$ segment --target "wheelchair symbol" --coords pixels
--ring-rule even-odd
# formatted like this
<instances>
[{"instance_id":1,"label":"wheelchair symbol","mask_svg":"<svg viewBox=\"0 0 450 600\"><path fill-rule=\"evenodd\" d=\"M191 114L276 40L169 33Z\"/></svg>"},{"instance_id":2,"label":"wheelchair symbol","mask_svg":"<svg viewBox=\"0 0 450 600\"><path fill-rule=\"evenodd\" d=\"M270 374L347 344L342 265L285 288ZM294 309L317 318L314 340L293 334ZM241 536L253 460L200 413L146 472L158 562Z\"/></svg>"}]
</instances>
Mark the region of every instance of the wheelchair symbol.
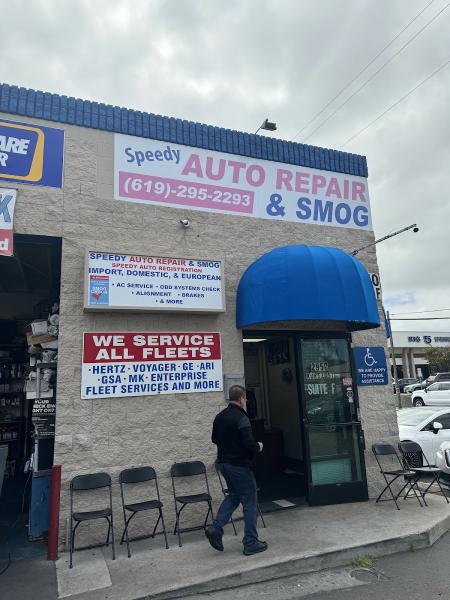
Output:
<instances>
[{"instance_id":1,"label":"wheelchair symbol","mask_svg":"<svg viewBox=\"0 0 450 600\"><path fill-rule=\"evenodd\" d=\"M370 367L377 364L377 362L373 356L370 351L370 348L366 348L366 353L364 357L364 361L367 366Z\"/></svg>"}]
</instances>

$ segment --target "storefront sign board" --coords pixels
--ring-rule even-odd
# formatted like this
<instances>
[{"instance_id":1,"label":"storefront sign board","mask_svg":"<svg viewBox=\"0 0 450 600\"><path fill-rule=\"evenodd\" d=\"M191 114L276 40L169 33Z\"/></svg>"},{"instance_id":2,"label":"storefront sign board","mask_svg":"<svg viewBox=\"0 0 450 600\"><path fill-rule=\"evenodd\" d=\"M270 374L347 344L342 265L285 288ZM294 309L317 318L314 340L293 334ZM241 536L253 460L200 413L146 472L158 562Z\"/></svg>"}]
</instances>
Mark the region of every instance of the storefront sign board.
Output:
<instances>
[{"instance_id":1,"label":"storefront sign board","mask_svg":"<svg viewBox=\"0 0 450 600\"><path fill-rule=\"evenodd\" d=\"M86 255L84 309L105 311L122 310L195 312L221 312L225 310L225 300L222 261L218 260L135 255L112 252L88 251Z\"/></svg>"},{"instance_id":2,"label":"storefront sign board","mask_svg":"<svg viewBox=\"0 0 450 600\"><path fill-rule=\"evenodd\" d=\"M13 225L14 213L17 191L13 189L0 188L0 256L13 256Z\"/></svg>"},{"instance_id":3,"label":"storefront sign board","mask_svg":"<svg viewBox=\"0 0 450 600\"><path fill-rule=\"evenodd\" d=\"M220 334L215 332L84 332L81 392L82 399L210 392L223 391L221 342Z\"/></svg>"},{"instance_id":4,"label":"storefront sign board","mask_svg":"<svg viewBox=\"0 0 450 600\"><path fill-rule=\"evenodd\" d=\"M64 146L64 130L11 121L0 120L0 180L43 186L61 188L63 180Z\"/></svg>"},{"instance_id":5,"label":"storefront sign board","mask_svg":"<svg viewBox=\"0 0 450 600\"><path fill-rule=\"evenodd\" d=\"M32 411L32 421L36 431L40 438L54 437L55 433L55 426L56 404L55 397L54 399L53 394L51 398L41 398L37 400L34 400Z\"/></svg>"},{"instance_id":6,"label":"storefront sign board","mask_svg":"<svg viewBox=\"0 0 450 600\"><path fill-rule=\"evenodd\" d=\"M119 200L224 214L356 229L372 231L367 178L224 153L127 135L115 134L115 198Z\"/></svg>"},{"instance_id":7,"label":"storefront sign board","mask_svg":"<svg viewBox=\"0 0 450 600\"><path fill-rule=\"evenodd\" d=\"M388 385L388 378L385 351L383 347L355 347L353 350L357 375L357 386Z\"/></svg>"}]
</instances>

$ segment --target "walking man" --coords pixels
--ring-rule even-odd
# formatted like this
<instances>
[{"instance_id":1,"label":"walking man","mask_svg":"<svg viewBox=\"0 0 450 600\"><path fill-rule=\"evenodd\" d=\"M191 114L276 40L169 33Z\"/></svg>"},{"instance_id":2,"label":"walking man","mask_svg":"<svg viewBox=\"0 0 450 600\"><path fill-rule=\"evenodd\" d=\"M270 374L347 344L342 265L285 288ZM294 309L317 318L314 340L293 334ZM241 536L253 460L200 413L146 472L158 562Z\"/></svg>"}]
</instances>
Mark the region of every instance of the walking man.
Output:
<instances>
[{"instance_id":1,"label":"walking man","mask_svg":"<svg viewBox=\"0 0 450 600\"><path fill-rule=\"evenodd\" d=\"M219 551L223 551L223 526L227 524L238 505L242 504L244 516L244 532L243 543L245 555L252 555L267 550L267 543L259 540L256 527L257 523L257 488L255 478L251 468L252 460L257 452L261 452L263 448L262 442L255 442L249 418L246 412L246 389L238 385L233 385L229 391L229 405L215 417L213 425L212 442L217 445L217 465L226 482L228 491L217 513L212 526L206 529L205 533L212 547Z\"/></svg>"}]
</instances>

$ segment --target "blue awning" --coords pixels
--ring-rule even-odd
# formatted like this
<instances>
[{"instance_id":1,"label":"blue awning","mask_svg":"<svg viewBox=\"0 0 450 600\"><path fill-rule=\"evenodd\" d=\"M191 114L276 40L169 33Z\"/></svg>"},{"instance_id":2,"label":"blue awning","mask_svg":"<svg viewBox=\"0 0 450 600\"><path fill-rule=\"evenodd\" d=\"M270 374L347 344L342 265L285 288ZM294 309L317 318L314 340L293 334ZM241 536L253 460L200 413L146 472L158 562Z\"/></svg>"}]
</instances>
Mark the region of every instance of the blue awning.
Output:
<instances>
[{"instance_id":1,"label":"blue awning","mask_svg":"<svg viewBox=\"0 0 450 600\"><path fill-rule=\"evenodd\" d=\"M348 330L352 331L379 327L380 323L376 299L369 274L358 260L338 248L300 245L295 245L276 248L259 258L247 268L240 281L237 293L237 328L243 328L253 325L282 321L336 321L346 323Z\"/></svg>"}]
</instances>

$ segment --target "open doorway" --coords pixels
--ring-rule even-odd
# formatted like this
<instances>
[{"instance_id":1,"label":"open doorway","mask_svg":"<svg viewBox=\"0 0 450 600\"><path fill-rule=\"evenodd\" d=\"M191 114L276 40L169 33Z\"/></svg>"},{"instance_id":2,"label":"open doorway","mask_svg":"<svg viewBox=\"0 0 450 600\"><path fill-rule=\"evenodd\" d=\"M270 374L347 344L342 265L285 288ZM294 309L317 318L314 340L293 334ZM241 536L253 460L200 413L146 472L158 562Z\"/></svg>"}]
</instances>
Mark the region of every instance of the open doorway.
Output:
<instances>
[{"instance_id":1,"label":"open doorway","mask_svg":"<svg viewBox=\"0 0 450 600\"><path fill-rule=\"evenodd\" d=\"M244 359L247 396L247 406L256 439L264 443L264 452L255 459L255 474L259 489L259 500L264 510L268 511L297 506L305 504L306 489L305 484L305 457L301 423L302 418L295 355L295 337L288 335L270 335L259 338L244 337Z\"/></svg>"},{"instance_id":2,"label":"open doorway","mask_svg":"<svg viewBox=\"0 0 450 600\"><path fill-rule=\"evenodd\" d=\"M254 467L258 485L260 502L264 510L277 510L307 504L317 505L366 500L368 496L363 454L364 444L349 336L341 333L279 333L267 332L244 332L244 360L247 395L247 408L256 440L264 442L264 451L256 457Z\"/></svg>"},{"instance_id":3,"label":"open doorway","mask_svg":"<svg viewBox=\"0 0 450 600\"><path fill-rule=\"evenodd\" d=\"M0 456L0 560L10 560L43 553L45 549L44 541L48 519L48 500L49 470L53 463L57 351L59 324L59 302L61 271L61 238L15 234L14 239L14 256L8 257L0 256Z\"/></svg>"}]
</instances>

